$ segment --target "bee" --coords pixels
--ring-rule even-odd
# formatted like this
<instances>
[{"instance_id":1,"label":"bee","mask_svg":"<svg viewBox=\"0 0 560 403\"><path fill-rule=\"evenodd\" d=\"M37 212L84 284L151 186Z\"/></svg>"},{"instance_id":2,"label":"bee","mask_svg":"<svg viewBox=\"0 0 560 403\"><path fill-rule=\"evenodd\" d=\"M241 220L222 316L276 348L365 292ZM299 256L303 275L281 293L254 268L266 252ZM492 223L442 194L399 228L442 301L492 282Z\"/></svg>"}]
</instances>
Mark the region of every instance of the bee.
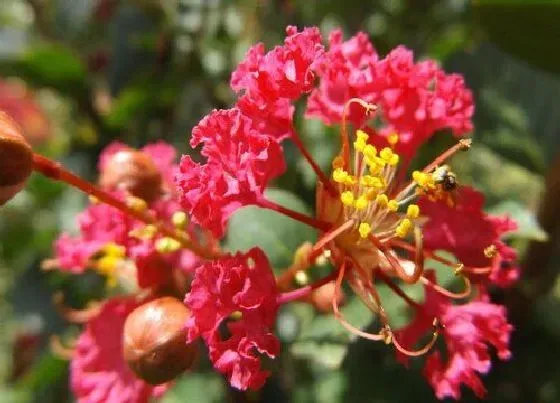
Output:
<instances>
[{"instance_id":1,"label":"bee","mask_svg":"<svg viewBox=\"0 0 560 403\"><path fill-rule=\"evenodd\" d=\"M447 192L453 192L457 187L457 181L455 173L453 173L448 165L441 165L435 169L432 175L436 184L441 186L441 189Z\"/></svg>"}]
</instances>

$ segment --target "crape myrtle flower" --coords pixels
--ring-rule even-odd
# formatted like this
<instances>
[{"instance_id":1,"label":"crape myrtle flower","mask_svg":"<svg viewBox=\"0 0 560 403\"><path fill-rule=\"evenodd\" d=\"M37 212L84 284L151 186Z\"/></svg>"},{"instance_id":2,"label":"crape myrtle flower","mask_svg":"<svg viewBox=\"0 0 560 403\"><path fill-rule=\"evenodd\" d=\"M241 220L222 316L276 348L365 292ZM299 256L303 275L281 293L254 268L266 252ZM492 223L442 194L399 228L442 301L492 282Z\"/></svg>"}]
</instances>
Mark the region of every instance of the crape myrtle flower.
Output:
<instances>
[{"instance_id":1,"label":"crape myrtle flower","mask_svg":"<svg viewBox=\"0 0 560 403\"><path fill-rule=\"evenodd\" d=\"M259 387L265 379L257 358L264 354L272 357L277 354L270 339L271 319L248 321L252 314L265 308L272 316L276 305L308 298L323 284L333 288L331 295L332 313L346 329L362 337L393 345L401 356L414 357L428 353L442 333L450 361L443 361L437 351L428 357L425 374L440 399L446 396L458 397L461 383L481 394L483 389L477 374L487 373L490 365L485 342L497 346L500 359L509 359L508 342L512 327L507 323L505 309L482 298L488 285L508 286L516 279L515 252L500 239L504 234L515 229L515 223L508 218L488 216L483 210L483 197L476 190L460 185L448 162L455 153L470 148L471 140L462 138L423 169L408 173L409 162L436 131L447 129L460 138L472 130L473 98L460 75L446 73L433 61L415 62L411 51L401 46L382 58L363 32L344 42L340 30L332 33L326 50L315 27L300 31L288 26L285 43L267 52L261 43L251 48L232 75L230 86L240 97L230 111L214 111L193 130L192 147L201 144L206 163L198 164L184 156L176 178L183 206L200 226L222 237L229 217L238 208L251 204L270 209L317 228L321 237L277 279L277 288L262 286L250 311L236 297L252 290L255 272L270 273L269 263L244 264L245 255L230 255L200 266L185 302L194 315L187 326L192 339L201 335L208 346L216 369L227 374L233 386L242 389ZM283 157L276 146L286 139L293 141L317 175L315 218L306 216L264 199L263 191L284 169ZM306 117L319 117L326 125L341 124L341 147L328 176L320 170L293 127L293 103L308 93ZM346 281L366 306L378 316L382 328L376 333L363 332L347 321L340 310L342 281ZM401 331L393 328L376 287L384 283L413 308L417 318ZM328 277L291 291L293 275L307 270L318 257L329 259L334 269ZM426 258L440 261L464 283L464 290L456 293L443 288L424 266ZM415 301L406 294L407 284L423 283L427 293L442 301L436 308ZM454 304L472 297L473 283L479 296L463 305ZM224 338L219 327L226 319L230 335ZM436 251L445 250L455 255L452 259L441 257ZM416 346L426 333L432 335L425 346Z\"/></svg>"},{"instance_id":2,"label":"crape myrtle flower","mask_svg":"<svg viewBox=\"0 0 560 403\"><path fill-rule=\"evenodd\" d=\"M280 343L271 330L274 324L278 307L276 282L267 258L262 250L255 248L244 254L229 255L207 263L198 267L190 290L184 301L193 313L187 325L189 343L201 336L209 348L210 358L217 370L227 375L232 386L240 389L261 388L269 372L261 370L259 354L273 358L279 353ZM227 322L228 337L224 339L220 325Z\"/></svg>"},{"instance_id":3,"label":"crape myrtle flower","mask_svg":"<svg viewBox=\"0 0 560 403\"><path fill-rule=\"evenodd\" d=\"M116 286L120 276L131 271L125 269L132 267L136 273L133 279L140 288L157 287L169 283L175 269L191 272L196 262L196 257L191 251L183 249L177 240L159 234L156 227L148 225L113 207L95 200L78 216L79 234L76 238L63 233L55 243L56 263L60 269L75 273L81 273L88 269L92 269L107 277L108 285ZM161 142L145 146L142 150L134 150L121 143L112 143L101 153L98 166L101 186L136 208L148 211L155 219L168 222L179 228L187 228L187 218L180 207L172 180L176 167L175 163L176 155L174 148L167 144Z\"/></svg>"},{"instance_id":4,"label":"crape myrtle flower","mask_svg":"<svg viewBox=\"0 0 560 403\"><path fill-rule=\"evenodd\" d=\"M441 324L441 331L447 351L444 355L438 350L431 352L427 358L423 372L430 384L434 389L437 397L441 399L448 397L460 400L461 394L460 388L463 383L471 388L478 397L483 398L487 393L478 374L487 374L491 367L491 359L488 349L489 344L495 348L500 359L505 360L510 359L509 341L513 328L507 321L505 307L491 303L483 290L473 301L460 305L453 304L450 298L434 291L431 287L425 287L425 299L419 313L409 325L397 332L403 343L412 346L433 326L429 317L438 317ZM408 357L400 354L398 358L407 366ZM435 281L435 272L427 272L426 276Z\"/></svg>"}]
</instances>

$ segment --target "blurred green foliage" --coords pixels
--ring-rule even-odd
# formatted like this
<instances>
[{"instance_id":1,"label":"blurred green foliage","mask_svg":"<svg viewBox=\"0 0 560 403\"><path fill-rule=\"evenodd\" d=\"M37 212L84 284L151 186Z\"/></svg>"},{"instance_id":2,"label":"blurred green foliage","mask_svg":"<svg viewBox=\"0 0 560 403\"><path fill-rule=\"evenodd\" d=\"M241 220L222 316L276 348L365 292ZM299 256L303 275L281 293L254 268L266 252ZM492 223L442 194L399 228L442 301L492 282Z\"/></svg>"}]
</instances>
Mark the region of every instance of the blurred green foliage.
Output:
<instances>
[{"instance_id":1,"label":"blurred green foliage","mask_svg":"<svg viewBox=\"0 0 560 403\"><path fill-rule=\"evenodd\" d=\"M533 254L535 242L549 245L540 267L531 267L518 287L494 296L508 305L516 328L513 343L514 360L497 364L486 380L491 402L560 402L560 374L556 360L560 355L560 288L557 273L559 258L556 230L560 219L555 213L551 222L540 223L536 214L542 196L558 200L558 190L547 188L544 178L560 174L549 169L560 147L560 114L556 111L560 85L559 25L560 1L484 0L331 0L315 1L275 0L3 0L0 9L0 77L21 80L34 94L52 123L51 138L35 147L86 177L94 180L97 155L105 145L117 139L138 146L155 139L166 139L185 153L190 130L208 110L227 106L234 98L228 86L229 75L250 45L260 40L270 46L282 40L286 24L317 25L325 32L340 26L349 35L359 30L367 31L381 55L400 43L414 49L418 58L434 57L448 69L464 74L475 95L477 108L474 150L456 159L453 166L463 183L474 184L486 193L488 211L511 214L521 225L509 240L521 250ZM73 306L80 307L95 296L95 280L39 271L42 260L49 257L52 243L59 231L74 229L74 216L85 206L85 198L71 190L35 176L24 191L0 212L0 367L0 402L70 402L67 364L50 353L48 343L50 335L76 333L51 308L50 294L62 289ZM436 401L420 374L418 361L407 371L384 345L353 339L332 317L318 314L306 305L284 308L278 319L278 333L284 344L282 357L271 363L275 374L260 394L243 395L228 388L204 361L201 372L186 374L164 398L164 402L264 401L269 402L365 402ZM243 251L257 244L265 249L277 269L289 265L294 251L304 240L314 240L314 232L276 214L248 207L233 216L226 247ZM291 146L286 146L289 173L270 192L269 197L299 211L309 211L314 201L314 176ZM336 147L336 132L315 121L298 119L298 128L320 165L327 167ZM375 326L373 316L355 299L350 298L343 312L356 325ZM400 300L381 287L380 293L396 322L405 320L409 313ZM25 334L38 337L29 357L17 356L18 342ZM418 162L436 154L448 144L449 136L436 136ZM475 400L470 392L465 392L465 401ZM420 297L420 289L409 290Z\"/></svg>"}]
</instances>

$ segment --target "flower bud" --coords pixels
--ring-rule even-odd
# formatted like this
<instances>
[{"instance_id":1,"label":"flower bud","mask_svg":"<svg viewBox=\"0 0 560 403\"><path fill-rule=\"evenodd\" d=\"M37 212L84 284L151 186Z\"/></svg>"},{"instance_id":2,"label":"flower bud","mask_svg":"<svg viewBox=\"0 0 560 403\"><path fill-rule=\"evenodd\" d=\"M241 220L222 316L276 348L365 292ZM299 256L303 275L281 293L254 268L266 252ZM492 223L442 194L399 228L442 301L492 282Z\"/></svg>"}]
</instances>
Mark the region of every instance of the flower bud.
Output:
<instances>
[{"instance_id":1,"label":"flower bud","mask_svg":"<svg viewBox=\"0 0 560 403\"><path fill-rule=\"evenodd\" d=\"M100 181L100 185L105 188L112 190L123 190L149 203L161 195L162 191L162 175L149 155L139 150L125 149L115 153L110 158L101 174Z\"/></svg>"},{"instance_id":2,"label":"flower bud","mask_svg":"<svg viewBox=\"0 0 560 403\"><path fill-rule=\"evenodd\" d=\"M0 111L0 206L10 199L23 188L27 179L31 173L33 168L33 153L31 147L25 139L20 128L15 121L4 112Z\"/></svg>"},{"instance_id":3,"label":"flower bud","mask_svg":"<svg viewBox=\"0 0 560 403\"><path fill-rule=\"evenodd\" d=\"M311 302L316 309L320 312L325 313L332 313L332 300L335 295L336 290L336 286L335 282L330 282L314 290L310 298ZM342 305L344 301L344 296L341 289L340 294L336 295L337 305Z\"/></svg>"},{"instance_id":4,"label":"flower bud","mask_svg":"<svg viewBox=\"0 0 560 403\"><path fill-rule=\"evenodd\" d=\"M171 380L187 369L191 368L196 360L198 351L196 344L186 344L185 324L191 313L182 302L172 297L163 297L144 304L135 309L128 317L125 323L123 339L123 349L124 359L135 374L140 378L150 384L160 384Z\"/></svg>"}]
</instances>

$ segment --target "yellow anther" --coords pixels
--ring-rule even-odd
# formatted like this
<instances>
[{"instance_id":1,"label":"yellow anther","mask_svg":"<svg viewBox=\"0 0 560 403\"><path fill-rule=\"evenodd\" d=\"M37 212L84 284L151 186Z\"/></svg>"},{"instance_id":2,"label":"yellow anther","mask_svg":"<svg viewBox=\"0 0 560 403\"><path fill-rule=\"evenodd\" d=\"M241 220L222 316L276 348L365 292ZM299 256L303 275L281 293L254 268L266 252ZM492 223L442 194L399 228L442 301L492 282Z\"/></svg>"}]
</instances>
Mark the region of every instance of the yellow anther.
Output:
<instances>
[{"instance_id":1,"label":"yellow anther","mask_svg":"<svg viewBox=\"0 0 560 403\"><path fill-rule=\"evenodd\" d=\"M400 158L398 154L393 153L391 157L388 161L388 164L392 166L396 166L399 162Z\"/></svg>"},{"instance_id":2,"label":"yellow anther","mask_svg":"<svg viewBox=\"0 0 560 403\"><path fill-rule=\"evenodd\" d=\"M237 321L242 319L243 315L244 314L240 311L235 311L231 313L229 317L232 320Z\"/></svg>"},{"instance_id":3,"label":"yellow anther","mask_svg":"<svg viewBox=\"0 0 560 403\"><path fill-rule=\"evenodd\" d=\"M147 202L142 199L136 197L130 196L132 197L128 197L126 201L128 206L132 208L134 210L140 212L147 210Z\"/></svg>"},{"instance_id":4,"label":"yellow anther","mask_svg":"<svg viewBox=\"0 0 560 403\"><path fill-rule=\"evenodd\" d=\"M131 230L128 234L131 237L142 240L149 240L153 238L157 232L157 228L153 225L149 224L142 227Z\"/></svg>"},{"instance_id":5,"label":"yellow anther","mask_svg":"<svg viewBox=\"0 0 560 403\"><path fill-rule=\"evenodd\" d=\"M109 287L113 287L117 285L117 270L118 264L126 257L126 251L124 247L113 243L107 243L102 249L102 257L98 259L95 265L95 268L97 272L103 275L107 278L107 284Z\"/></svg>"},{"instance_id":6,"label":"yellow anther","mask_svg":"<svg viewBox=\"0 0 560 403\"><path fill-rule=\"evenodd\" d=\"M413 180L422 188L426 189L430 189L435 187L435 181L432 175L427 174L419 171L414 171L412 177L413 175Z\"/></svg>"},{"instance_id":7,"label":"yellow anther","mask_svg":"<svg viewBox=\"0 0 560 403\"><path fill-rule=\"evenodd\" d=\"M185 212L181 211L178 211L172 214L172 221L174 226L179 229L184 229L186 226L188 222L188 218Z\"/></svg>"},{"instance_id":8,"label":"yellow anther","mask_svg":"<svg viewBox=\"0 0 560 403\"><path fill-rule=\"evenodd\" d=\"M366 142L358 139L353 144L355 149L359 152L363 152L367 144Z\"/></svg>"},{"instance_id":9,"label":"yellow anther","mask_svg":"<svg viewBox=\"0 0 560 403\"><path fill-rule=\"evenodd\" d=\"M172 238L168 237L164 237L159 239L155 242L155 248L158 252L163 253L172 253L177 251L182 248L181 247L181 243L178 241Z\"/></svg>"},{"instance_id":10,"label":"yellow anther","mask_svg":"<svg viewBox=\"0 0 560 403\"><path fill-rule=\"evenodd\" d=\"M390 200L387 205L388 210L394 212L395 212L398 210L399 206L398 202L395 200Z\"/></svg>"},{"instance_id":11,"label":"yellow anther","mask_svg":"<svg viewBox=\"0 0 560 403\"><path fill-rule=\"evenodd\" d=\"M338 183L344 183L347 178L348 178L349 174L341 168L336 168L333 172L332 176L333 176L334 181Z\"/></svg>"},{"instance_id":12,"label":"yellow anther","mask_svg":"<svg viewBox=\"0 0 560 403\"><path fill-rule=\"evenodd\" d=\"M343 204L347 206L349 206L353 205L354 201L354 196L352 192L350 191L346 191L342 193L340 197Z\"/></svg>"},{"instance_id":13,"label":"yellow anther","mask_svg":"<svg viewBox=\"0 0 560 403\"><path fill-rule=\"evenodd\" d=\"M96 197L92 195L91 195L88 197L91 204L97 204L99 203L99 199Z\"/></svg>"},{"instance_id":14,"label":"yellow anther","mask_svg":"<svg viewBox=\"0 0 560 403\"><path fill-rule=\"evenodd\" d=\"M369 135L367 133L362 130L357 130L356 132L356 136L357 140L365 142L369 139Z\"/></svg>"},{"instance_id":15,"label":"yellow anther","mask_svg":"<svg viewBox=\"0 0 560 403\"><path fill-rule=\"evenodd\" d=\"M374 161L370 160L366 160L367 164L368 162L369 171L371 175L378 175L380 172L383 166L379 164Z\"/></svg>"},{"instance_id":16,"label":"yellow anther","mask_svg":"<svg viewBox=\"0 0 560 403\"><path fill-rule=\"evenodd\" d=\"M415 204L411 204L407 207L407 211L406 213L407 217L411 219L415 219L418 218L420 211L419 206Z\"/></svg>"},{"instance_id":17,"label":"yellow anther","mask_svg":"<svg viewBox=\"0 0 560 403\"><path fill-rule=\"evenodd\" d=\"M408 218L404 218L404 219L400 221L396 228L395 232L398 237L402 238L406 237L412 228L413 226L412 222Z\"/></svg>"},{"instance_id":18,"label":"yellow anther","mask_svg":"<svg viewBox=\"0 0 560 403\"><path fill-rule=\"evenodd\" d=\"M366 198L370 201L371 201L375 200L378 193L378 191L374 189L373 189L366 192Z\"/></svg>"},{"instance_id":19,"label":"yellow anther","mask_svg":"<svg viewBox=\"0 0 560 403\"><path fill-rule=\"evenodd\" d=\"M393 153L391 149L387 147L386 147L381 150L379 155L380 155L381 158L387 161L391 156Z\"/></svg>"},{"instance_id":20,"label":"yellow anther","mask_svg":"<svg viewBox=\"0 0 560 403\"><path fill-rule=\"evenodd\" d=\"M392 146L396 145L398 143L399 139L399 135L397 133L393 133L389 135L387 139L389 144Z\"/></svg>"},{"instance_id":21,"label":"yellow anther","mask_svg":"<svg viewBox=\"0 0 560 403\"><path fill-rule=\"evenodd\" d=\"M379 177L377 177L369 175L365 175L360 178L360 183L362 186L379 188L383 187L383 183Z\"/></svg>"},{"instance_id":22,"label":"yellow anther","mask_svg":"<svg viewBox=\"0 0 560 403\"><path fill-rule=\"evenodd\" d=\"M363 150L363 154L369 159L374 159L377 155L377 151L375 147L373 145L369 144L365 146Z\"/></svg>"},{"instance_id":23,"label":"yellow anther","mask_svg":"<svg viewBox=\"0 0 560 403\"><path fill-rule=\"evenodd\" d=\"M371 227L369 223L363 222L361 223L360 224L358 230L362 238L367 238L370 233L371 233Z\"/></svg>"},{"instance_id":24,"label":"yellow anther","mask_svg":"<svg viewBox=\"0 0 560 403\"><path fill-rule=\"evenodd\" d=\"M387 206L389 201L387 195L385 194L378 194L376 198L376 203L382 207L383 207Z\"/></svg>"},{"instance_id":25,"label":"yellow anther","mask_svg":"<svg viewBox=\"0 0 560 403\"><path fill-rule=\"evenodd\" d=\"M354 176L350 175L349 175L345 178L344 183L344 184L349 185L354 185L356 182L356 178Z\"/></svg>"},{"instance_id":26,"label":"yellow anther","mask_svg":"<svg viewBox=\"0 0 560 403\"><path fill-rule=\"evenodd\" d=\"M363 210L367 208L369 203L369 202L366 195L361 195L355 202L355 208L358 210Z\"/></svg>"}]
</instances>

